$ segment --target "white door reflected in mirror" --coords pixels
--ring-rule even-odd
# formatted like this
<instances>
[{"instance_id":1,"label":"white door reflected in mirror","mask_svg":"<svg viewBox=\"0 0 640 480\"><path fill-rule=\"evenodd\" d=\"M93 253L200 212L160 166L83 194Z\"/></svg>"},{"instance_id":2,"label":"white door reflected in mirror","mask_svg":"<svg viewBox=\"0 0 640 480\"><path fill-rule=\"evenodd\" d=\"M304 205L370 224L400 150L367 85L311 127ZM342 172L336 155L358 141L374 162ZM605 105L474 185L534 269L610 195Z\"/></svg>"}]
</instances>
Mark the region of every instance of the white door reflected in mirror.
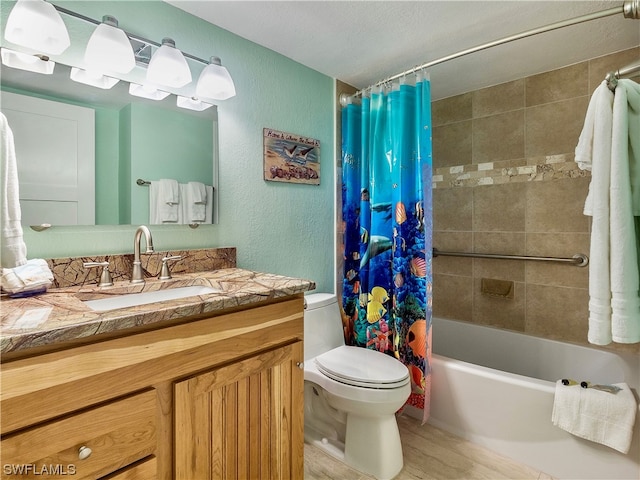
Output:
<instances>
[{"instance_id":1,"label":"white door reflected in mirror","mask_svg":"<svg viewBox=\"0 0 640 480\"><path fill-rule=\"evenodd\" d=\"M1 96L2 111L7 118L14 135L18 172L22 225L54 224L59 225L87 225L95 223L95 140L94 113L92 109L2 91Z\"/></svg>"}]
</instances>

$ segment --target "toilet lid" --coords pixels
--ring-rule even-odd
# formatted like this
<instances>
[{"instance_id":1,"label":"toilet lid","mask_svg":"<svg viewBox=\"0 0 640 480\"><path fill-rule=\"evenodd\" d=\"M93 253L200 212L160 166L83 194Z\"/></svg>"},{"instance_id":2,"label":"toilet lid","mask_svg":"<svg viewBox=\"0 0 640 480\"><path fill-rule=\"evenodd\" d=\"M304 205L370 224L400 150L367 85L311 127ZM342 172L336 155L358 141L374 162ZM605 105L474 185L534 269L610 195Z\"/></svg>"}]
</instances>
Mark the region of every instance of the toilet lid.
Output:
<instances>
[{"instance_id":1,"label":"toilet lid","mask_svg":"<svg viewBox=\"0 0 640 480\"><path fill-rule=\"evenodd\" d=\"M390 389L401 387L409 382L409 376L407 367L397 360L383 353L373 350L350 346L339 346L314 358L319 371L328 377L345 384L367 388Z\"/></svg>"}]
</instances>

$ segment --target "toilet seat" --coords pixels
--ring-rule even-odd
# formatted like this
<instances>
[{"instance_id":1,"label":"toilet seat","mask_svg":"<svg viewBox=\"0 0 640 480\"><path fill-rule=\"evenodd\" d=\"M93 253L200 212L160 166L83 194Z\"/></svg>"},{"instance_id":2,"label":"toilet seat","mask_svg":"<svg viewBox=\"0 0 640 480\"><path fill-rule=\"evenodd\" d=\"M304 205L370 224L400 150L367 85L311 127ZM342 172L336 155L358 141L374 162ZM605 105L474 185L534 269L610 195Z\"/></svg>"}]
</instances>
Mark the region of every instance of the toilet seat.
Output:
<instances>
[{"instance_id":1,"label":"toilet seat","mask_svg":"<svg viewBox=\"0 0 640 480\"><path fill-rule=\"evenodd\" d=\"M315 362L318 371L327 377L342 383L363 388L378 389L393 389L400 388L409 383L409 375L407 367L393 358L381 352L352 346L339 346L316 357Z\"/></svg>"}]
</instances>

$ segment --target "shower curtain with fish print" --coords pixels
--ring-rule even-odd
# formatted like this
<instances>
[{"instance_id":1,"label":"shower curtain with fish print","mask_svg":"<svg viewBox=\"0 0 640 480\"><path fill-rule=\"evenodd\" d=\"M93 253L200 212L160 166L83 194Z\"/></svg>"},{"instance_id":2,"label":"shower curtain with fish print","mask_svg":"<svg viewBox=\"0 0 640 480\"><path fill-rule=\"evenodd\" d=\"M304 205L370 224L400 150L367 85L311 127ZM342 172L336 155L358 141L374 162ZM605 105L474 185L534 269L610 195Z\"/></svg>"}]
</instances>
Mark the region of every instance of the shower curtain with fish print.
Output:
<instances>
[{"instance_id":1,"label":"shower curtain with fish print","mask_svg":"<svg viewBox=\"0 0 640 480\"><path fill-rule=\"evenodd\" d=\"M429 417L432 289L432 157L430 85L429 78L418 77L410 85L406 80L395 85L378 88L362 98L361 105L351 103L342 109L342 208L344 235L344 275L342 287L343 319L347 344L373 349L392 355L408 367L411 380L411 394L406 404L423 410L423 422Z\"/></svg>"}]
</instances>

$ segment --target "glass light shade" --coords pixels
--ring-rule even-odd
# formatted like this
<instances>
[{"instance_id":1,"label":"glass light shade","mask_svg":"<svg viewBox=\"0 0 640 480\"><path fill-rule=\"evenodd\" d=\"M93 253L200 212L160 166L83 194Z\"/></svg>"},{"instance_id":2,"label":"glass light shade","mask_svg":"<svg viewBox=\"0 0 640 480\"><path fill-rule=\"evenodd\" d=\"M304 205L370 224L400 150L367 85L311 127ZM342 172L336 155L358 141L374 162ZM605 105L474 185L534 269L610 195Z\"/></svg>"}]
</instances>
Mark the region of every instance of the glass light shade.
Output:
<instances>
[{"instance_id":1,"label":"glass light shade","mask_svg":"<svg viewBox=\"0 0 640 480\"><path fill-rule=\"evenodd\" d=\"M55 66L55 62L43 59L35 55L30 55L4 48L2 48L1 53L2 63L7 66L10 67L42 74L52 74Z\"/></svg>"},{"instance_id":2,"label":"glass light shade","mask_svg":"<svg viewBox=\"0 0 640 480\"><path fill-rule=\"evenodd\" d=\"M119 79L106 76L98 72L80 69L72 66L70 77L74 81L96 87L103 89L110 89L119 82Z\"/></svg>"},{"instance_id":3,"label":"glass light shade","mask_svg":"<svg viewBox=\"0 0 640 480\"><path fill-rule=\"evenodd\" d=\"M132 95L153 100L161 100L167 97L170 93L162 91L150 86L131 83L129 87L129 93Z\"/></svg>"},{"instance_id":4,"label":"glass light shade","mask_svg":"<svg viewBox=\"0 0 640 480\"><path fill-rule=\"evenodd\" d=\"M60 15L56 10L53 5L42 0L18 0L7 19L4 36L7 41L45 54L59 55L69 47L70 41L67 29Z\"/></svg>"},{"instance_id":5,"label":"glass light shade","mask_svg":"<svg viewBox=\"0 0 640 480\"><path fill-rule=\"evenodd\" d=\"M129 73L135 66L135 58L132 46L125 32L117 27L118 23L114 17L108 16L104 16L103 21L95 30L90 38L86 48L84 57L85 63L88 69L96 71L111 71L121 73Z\"/></svg>"},{"instance_id":6,"label":"glass light shade","mask_svg":"<svg viewBox=\"0 0 640 480\"><path fill-rule=\"evenodd\" d=\"M203 102L194 97L190 97L178 96L176 102L177 106L183 108L198 111L202 111L207 109L213 106L213 104Z\"/></svg>"},{"instance_id":7,"label":"glass light shade","mask_svg":"<svg viewBox=\"0 0 640 480\"><path fill-rule=\"evenodd\" d=\"M232 97L236 95L235 87L232 79L227 69L221 65L221 60L217 57L211 57L210 64L205 67L201 73L196 88L196 95L199 97L210 98L218 100L224 100Z\"/></svg>"},{"instance_id":8,"label":"glass light shade","mask_svg":"<svg viewBox=\"0 0 640 480\"><path fill-rule=\"evenodd\" d=\"M162 42L162 46L155 52L150 61L147 72L147 80L155 84L179 88L191 82L192 78L190 69L182 52L176 49L174 41L166 37Z\"/></svg>"}]
</instances>

